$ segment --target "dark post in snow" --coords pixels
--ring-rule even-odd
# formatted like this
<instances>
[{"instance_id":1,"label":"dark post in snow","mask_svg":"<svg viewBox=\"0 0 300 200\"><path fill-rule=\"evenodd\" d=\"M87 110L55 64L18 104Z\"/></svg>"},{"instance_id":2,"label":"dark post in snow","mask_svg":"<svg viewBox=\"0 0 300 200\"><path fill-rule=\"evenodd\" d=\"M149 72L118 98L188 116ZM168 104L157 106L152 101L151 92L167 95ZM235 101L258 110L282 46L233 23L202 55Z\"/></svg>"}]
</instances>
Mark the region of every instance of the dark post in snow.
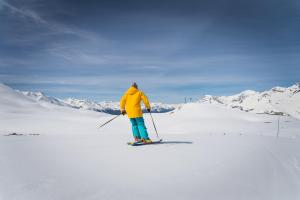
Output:
<instances>
[{"instance_id":1,"label":"dark post in snow","mask_svg":"<svg viewBox=\"0 0 300 200\"><path fill-rule=\"evenodd\" d=\"M277 139L279 136L279 128L280 116L278 116L278 120L277 133Z\"/></svg>"}]
</instances>

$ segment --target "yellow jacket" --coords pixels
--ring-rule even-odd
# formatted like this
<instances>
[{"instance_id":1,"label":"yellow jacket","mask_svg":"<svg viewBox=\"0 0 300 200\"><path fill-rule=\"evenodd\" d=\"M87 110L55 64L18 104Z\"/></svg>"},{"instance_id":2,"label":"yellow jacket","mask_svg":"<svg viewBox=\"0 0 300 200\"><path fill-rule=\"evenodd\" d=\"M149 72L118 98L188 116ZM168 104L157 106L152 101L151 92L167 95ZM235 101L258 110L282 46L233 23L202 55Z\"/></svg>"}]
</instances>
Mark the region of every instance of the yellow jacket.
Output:
<instances>
[{"instance_id":1,"label":"yellow jacket","mask_svg":"<svg viewBox=\"0 0 300 200\"><path fill-rule=\"evenodd\" d=\"M139 90L134 87L130 87L125 93L122 97L120 101L120 109L123 110L125 109L127 114L129 118L133 118L142 117L143 113L142 114L141 103L142 100L147 109L150 109L150 105L149 101L147 97L143 92Z\"/></svg>"}]
</instances>

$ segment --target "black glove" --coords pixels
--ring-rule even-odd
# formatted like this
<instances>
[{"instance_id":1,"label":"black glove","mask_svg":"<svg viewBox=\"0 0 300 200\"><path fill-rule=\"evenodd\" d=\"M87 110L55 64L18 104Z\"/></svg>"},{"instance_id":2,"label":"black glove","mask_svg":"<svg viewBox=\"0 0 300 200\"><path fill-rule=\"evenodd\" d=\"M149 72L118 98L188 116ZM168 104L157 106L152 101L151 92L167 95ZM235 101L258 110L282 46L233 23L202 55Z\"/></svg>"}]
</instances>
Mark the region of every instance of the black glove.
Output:
<instances>
[{"instance_id":1,"label":"black glove","mask_svg":"<svg viewBox=\"0 0 300 200\"><path fill-rule=\"evenodd\" d=\"M147 108L147 110L150 114L151 109L149 108Z\"/></svg>"},{"instance_id":2,"label":"black glove","mask_svg":"<svg viewBox=\"0 0 300 200\"><path fill-rule=\"evenodd\" d=\"M126 114L126 110L121 110L121 114L124 115Z\"/></svg>"}]
</instances>

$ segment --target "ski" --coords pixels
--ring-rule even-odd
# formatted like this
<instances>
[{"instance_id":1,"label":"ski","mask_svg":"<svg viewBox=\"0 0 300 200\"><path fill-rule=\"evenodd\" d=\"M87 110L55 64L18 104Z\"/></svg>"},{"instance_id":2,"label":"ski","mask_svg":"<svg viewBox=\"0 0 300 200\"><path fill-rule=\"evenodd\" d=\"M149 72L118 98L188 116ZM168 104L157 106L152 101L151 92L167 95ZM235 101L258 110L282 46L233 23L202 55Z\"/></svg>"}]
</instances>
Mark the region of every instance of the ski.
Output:
<instances>
[{"instance_id":1,"label":"ski","mask_svg":"<svg viewBox=\"0 0 300 200\"><path fill-rule=\"evenodd\" d=\"M162 139L156 141L152 141L151 143L144 143L140 141L138 142L129 142L126 144L133 146L149 145L153 144L157 144L162 142Z\"/></svg>"}]
</instances>

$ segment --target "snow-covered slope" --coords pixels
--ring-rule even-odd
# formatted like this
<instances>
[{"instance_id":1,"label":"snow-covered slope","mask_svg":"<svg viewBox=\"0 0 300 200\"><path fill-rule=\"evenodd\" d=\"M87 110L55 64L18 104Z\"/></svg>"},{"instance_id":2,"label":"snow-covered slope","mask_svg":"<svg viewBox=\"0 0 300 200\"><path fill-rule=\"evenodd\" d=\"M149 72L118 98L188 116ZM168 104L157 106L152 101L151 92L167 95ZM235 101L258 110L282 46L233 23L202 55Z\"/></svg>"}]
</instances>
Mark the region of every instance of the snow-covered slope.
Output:
<instances>
[{"instance_id":1,"label":"snow-covered slope","mask_svg":"<svg viewBox=\"0 0 300 200\"><path fill-rule=\"evenodd\" d=\"M248 90L232 96L215 96L207 95L202 98L199 102L203 104L218 104L226 106L232 108L236 108L244 111L257 113L276 114L283 115L287 114L296 117L300 119L300 83L287 88L281 87L275 87L268 91L259 92Z\"/></svg>"},{"instance_id":2,"label":"snow-covered slope","mask_svg":"<svg viewBox=\"0 0 300 200\"><path fill-rule=\"evenodd\" d=\"M1 100L0 102L1 110L2 112L11 113L30 112L38 109L42 109L41 105L36 103L36 101L23 95L22 93L15 91L7 86L3 84L0 83L0 96Z\"/></svg>"},{"instance_id":3,"label":"snow-covered slope","mask_svg":"<svg viewBox=\"0 0 300 200\"><path fill-rule=\"evenodd\" d=\"M5 134L15 132L19 133L38 134L49 133L53 134L74 133L79 130L84 131L94 130L99 117L107 116L107 114L96 112L75 109L67 106L60 106L44 101L37 102L34 98L27 96L20 92L12 89L0 83L0 133Z\"/></svg>"},{"instance_id":4,"label":"snow-covered slope","mask_svg":"<svg viewBox=\"0 0 300 200\"><path fill-rule=\"evenodd\" d=\"M300 142L299 137L300 121L290 116L280 116L279 137L277 138L278 125L277 116L263 114L259 115L234 109L228 109L222 105L191 103L182 105L172 112L153 114L159 135L164 140L163 144L134 147L128 146L126 142L132 140L130 122L126 116L121 116L99 130L97 126L112 118L112 115L48 103L42 103L0 84L0 200L41 200L61 200L70 199L75 200L90 199L131 200L176 199L242 200L298 200L300 196ZM149 115L145 113L144 118L151 138L155 139L156 135ZM4 136L13 132L25 135L17 136ZM36 137L29 134L41 134Z\"/></svg>"}]
</instances>

